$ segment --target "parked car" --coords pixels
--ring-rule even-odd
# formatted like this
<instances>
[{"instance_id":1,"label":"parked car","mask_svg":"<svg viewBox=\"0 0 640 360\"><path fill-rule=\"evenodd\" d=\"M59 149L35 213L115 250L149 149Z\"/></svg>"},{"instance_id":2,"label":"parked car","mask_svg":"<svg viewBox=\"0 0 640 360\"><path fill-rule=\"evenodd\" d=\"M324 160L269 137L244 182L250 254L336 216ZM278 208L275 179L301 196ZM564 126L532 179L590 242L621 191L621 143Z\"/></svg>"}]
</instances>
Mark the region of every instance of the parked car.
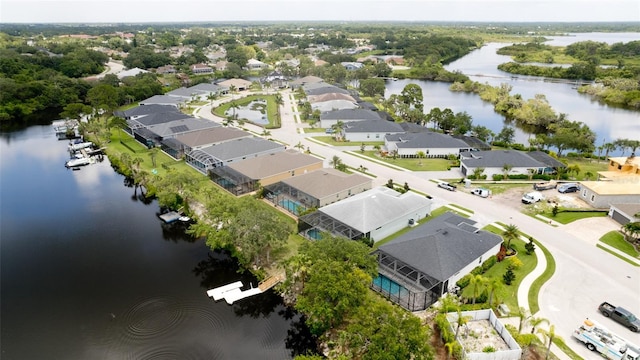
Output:
<instances>
[{"instance_id":1,"label":"parked car","mask_svg":"<svg viewBox=\"0 0 640 360\"><path fill-rule=\"evenodd\" d=\"M572 183L567 183L560 185L557 190L561 193L569 193L576 192L580 190L580 186L578 184Z\"/></svg>"},{"instance_id":2,"label":"parked car","mask_svg":"<svg viewBox=\"0 0 640 360\"><path fill-rule=\"evenodd\" d=\"M449 183L443 182L439 182L437 186L444 189L451 191L455 191L457 186Z\"/></svg>"},{"instance_id":3,"label":"parked car","mask_svg":"<svg viewBox=\"0 0 640 360\"><path fill-rule=\"evenodd\" d=\"M489 190L481 188L476 188L478 189L473 189L471 192L471 194L479 196L485 198L490 197L488 196L492 193Z\"/></svg>"}]
</instances>

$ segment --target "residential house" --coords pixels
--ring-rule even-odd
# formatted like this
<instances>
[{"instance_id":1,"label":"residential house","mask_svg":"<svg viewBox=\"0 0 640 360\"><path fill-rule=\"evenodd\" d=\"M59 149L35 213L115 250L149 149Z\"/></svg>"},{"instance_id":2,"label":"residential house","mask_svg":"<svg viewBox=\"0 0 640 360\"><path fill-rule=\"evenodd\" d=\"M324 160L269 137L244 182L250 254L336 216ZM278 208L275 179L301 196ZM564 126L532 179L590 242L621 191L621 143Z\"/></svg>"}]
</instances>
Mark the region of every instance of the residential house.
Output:
<instances>
[{"instance_id":1,"label":"residential house","mask_svg":"<svg viewBox=\"0 0 640 360\"><path fill-rule=\"evenodd\" d=\"M226 70L226 69L228 62L223 60L218 60L214 65L215 70L218 71L222 71Z\"/></svg>"},{"instance_id":2,"label":"residential house","mask_svg":"<svg viewBox=\"0 0 640 360\"><path fill-rule=\"evenodd\" d=\"M384 141L386 135L396 134L400 134L404 133L404 129L397 123L381 120L369 120L350 122L345 122L342 133L345 140L353 142L359 142Z\"/></svg>"},{"instance_id":3,"label":"residential house","mask_svg":"<svg viewBox=\"0 0 640 360\"><path fill-rule=\"evenodd\" d=\"M340 110L354 109L358 109L360 107L357 103L346 100L341 100L333 100L315 103L311 104L312 111L318 110L322 113L324 112L328 112Z\"/></svg>"},{"instance_id":4,"label":"residential house","mask_svg":"<svg viewBox=\"0 0 640 360\"><path fill-rule=\"evenodd\" d=\"M541 151L527 152L512 150L495 150L493 151L471 151L460 153L460 170L464 176L473 174L474 170L480 168L484 169L483 174L490 178L494 175L504 175L506 170L505 166L509 167L508 175L521 174L538 174L553 173L559 169L567 166L556 159Z\"/></svg>"},{"instance_id":5,"label":"residential house","mask_svg":"<svg viewBox=\"0 0 640 360\"><path fill-rule=\"evenodd\" d=\"M305 174L322 168L323 160L291 149L277 152L262 156L235 162L221 168L214 169L210 174L213 181L217 183L230 192L236 195L240 195L257 190L260 186L268 186L283 180L293 178L299 175Z\"/></svg>"},{"instance_id":6,"label":"residential house","mask_svg":"<svg viewBox=\"0 0 640 360\"><path fill-rule=\"evenodd\" d=\"M285 179L265 187L266 198L275 205L284 208L289 212L297 216L309 209L317 209L368 190L372 189L372 179L358 174L348 174L332 168L323 168Z\"/></svg>"},{"instance_id":7,"label":"residential house","mask_svg":"<svg viewBox=\"0 0 640 360\"><path fill-rule=\"evenodd\" d=\"M306 77L299 78L290 82L290 85L292 89L296 89L308 84L323 83L325 82L322 78L314 76L304 76Z\"/></svg>"},{"instance_id":8,"label":"residential house","mask_svg":"<svg viewBox=\"0 0 640 360\"><path fill-rule=\"evenodd\" d=\"M121 80L127 77L133 77L143 73L149 73L149 71L142 69L136 67L136 68L124 70L117 73L116 76Z\"/></svg>"},{"instance_id":9,"label":"residential house","mask_svg":"<svg viewBox=\"0 0 640 360\"><path fill-rule=\"evenodd\" d=\"M133 108L125 110L118 110L114 111L114 115L122 118L126 120L132 120L152 114L161 113L181 113L176 107L171 105L167 105L151 104L152 105L137 106Z\"/></svg>"},{"instance_id":10,"label":"residential house","mask_svg":"<svg viewBox=\"0 0 640 360\"><path fill-rule=\"evenodd\" d=\"M135 138L142 143L151 146L153 143L156 147L164 140L188 133L221 126L220 124L209 120L190 117L180 119L147 126L146 128L141 128L134 131Z\"/></svg>"},{"instance_id":11,"label":"residential house","mask_svg":"<svg viewBox=\"0 0 640 360\"><path fill-rule=\"evenodd\" d=\"M357 62L341 62L341 64L346 70L350 71L354 71L360 69L364 67L364 64Z\"/></svg>"},{"instance_id":12,"label":"residential house","mask_svg":"<svg viewBox=\"0 0 640 360\"><path fill-rule=\"evenodd\" d=\"M235 79L230 79L218 82L217 85L230 89L235 88L236 91L244 91L249 89L252 83L250 81L242 79L237 79L233 78Z\"/></svg>"},{"instance_id":13,"label":"residential house","mask_svg":"<svg viewBox=\"0 0 640 360\"><path fill-rule=\"evenodd\" d=\"M259 70L270 67L269 66L269 65L263 62L256 59L250 59L247 61L246 68L249 70Z\"/></svg>"},{"instance_id":14,"label":"residential house","mask_svg":"<svg viewBox=\"0 0 640 360\"><path fill-rule=\"evenodd\" d=\"M184 155L195 150L237 139L243 138L254 137L251 133L232 127L216 127L179 135L174 138L166 139L162 141L162 149L168 154L176 159L182 159Z\"/></svg>"},{"instance_id":15,"label":"residential house","mask_svg":"<svg viewBox=\"0 0 640 360\"><path fill-rule=\"evenodd\" d=\"M205 174L207 174L215 168L225 166L235 162L283 151L285 150L285 146L271 141L256 137L250 137L246 138L241 138L193 150L185 155L185 161L199 171Z\"/></svg>"},{"instance_id":16,"label":"residential house","mask_svg":"<svg viewBox=\"0 0 640 360\"><path fill-rule=\"evenodd\" d=\"M399 134L391 134L384 137L386 151L392 154L394 153L398 156L411 158L416 157L419 152L424 153L425 157L432 158L445 158L451 155L457 156L462 152L472 150L472 148L466 143L449 135L430 131Z\"/></svg>"},{"instance_id":17,"label":"residential house","mask_svg":"<svg viewBox=\"0 0 640 360\"><path fill-rule=\"evenodd\" d=\"M210 74L214 72L214 71L211 67L207 65L202 63L197 63L199 64L194 64L190 66L190 69L193 74Z\"/></svg>"},{"instance_id":18,"label":"residential house","mask_svg":"<svg viewBox=\"0 0 640 360\"><path fill-rule=\"evenodd\" d=\"M157 68L155 72L158 74L174 74L177 72L174 66L172 65L165 65L167 66L162 66Z\"/></svg>"},{"instance_id":19,"label":"residential house","mask_svg":"<svg viewBox=\"0 0 640 360\"><path fill-rule=\"evenodd\" d=\"M624 180L610 181L584 181L580 182L580 198L594 208L601 209L609 209L612 204L629 203L636 204L640 204L640 177L636 178L628 178Z\"/></svg>"},{"instance_id":20,"label":"residential house","mask_svg":"<svg viewBox=\"0 0 640 360\"><path fill-rule=\"evenodd\" d=\"M501 237L490 232L478 229L475 221L448 212L418 226L381 246L374 252L378 260L378 276L373 282L372 288L399 305L411 311L419 311L427 308L437 301L440 297L453 289L457 281L491 256L497 254L503 241Z\"/></svg>"},{"instance_id":21,"label":"residential house","mask_svg":"<svg viewBox=\"0 0 640 360\"><path fill-rule=\"evenodd\" d=\"M379 241L417 222L430 214L432 202L424 196L413 192L400 193L387 187L378 187L355 195L332 204L324 206L312 213L299 217L299 228L301 235L312 238L323 232L330 233L336 236L352 239L368 239L372 241Z\"/></svg>"},{"instance_id":22,"label":"residential house","mask_svg":"<svg viewBox=\"0 0 640 360\"><path fill-rule=\"evenodd\" d=\"M328 111L320 114L320 127L325 128L330 128L334 125L339 121L341 121L344 123L352 121L379 120L381 119L378 113L374 111L363 109L339 109L341 110Z\"/></svg>"},{"instance_id":23,"label":"residential house","mask_svg":"<svg viewBox=\"0 0 640 360\"><path fill-rule=\"evenodd\" d=\"M185 104L185 100L181 98L164 95L155 95L139 102L139 105L169 105L178 108Z\"/></svg>"},{"instance_id":24,"label":"residential house","mask_svg":"<svg viewBox=\"0 0 640 360\"><path fill-rule=\"evenodd\" d=\"M619 203L611 204L608 215L614 220L620 224L624 225L630 222L640 222L640 202L635 203Z\"/></svg>"}]
</instances>

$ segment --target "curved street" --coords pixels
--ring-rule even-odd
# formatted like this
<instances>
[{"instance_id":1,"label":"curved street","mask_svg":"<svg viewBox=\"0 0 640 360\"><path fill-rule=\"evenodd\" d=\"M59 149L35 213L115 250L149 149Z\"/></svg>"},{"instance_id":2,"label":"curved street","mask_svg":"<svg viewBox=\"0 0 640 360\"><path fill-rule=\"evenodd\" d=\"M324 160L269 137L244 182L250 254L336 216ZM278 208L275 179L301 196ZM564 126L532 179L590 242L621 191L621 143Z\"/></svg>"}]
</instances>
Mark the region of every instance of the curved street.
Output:
<instances>
[{"instance_id":1,"label":"curved street","mask_svg":"<svg viewBox=\"0 0 640 360\"><path fill-rule=\"evenodd\" d=\"M376 175L373 186L384 185L390 179L399 184L408 183L411 188L433 196L434 207L454 203L474 211L472 219L478 222L480 227L495 222L514 224L523 232L534 237L550 251L556 261L556 273L542 288L539 297L540 312L534 316L548 319L556 328L556 334L562 338L571 349L585 359L599 359L600 355L586 349L583 344L572 338L571 333L587 317L598 321L618 335L640 346L640 333L633 333L621 325L603 317L596 308L603 300L623 307L640 316L640 267L634 266L596 247L594 241L607 232L620 226L608 218L603 218L594 226L583 226L572 224L555 226L526 215L489 198L482 198L461 192L451 192L437 187L430 179L462 177L457 169L446 172L414 172L402 169L394 169L371 160L367 160L344 152L344 147L327 146L310 140L302 129L307 126L301 123L292 91L288 89L281 92L284 103L281 108L282 125L280 129L270 129L271 137L292 147L300 143L314 155L324 158L326 168L332 156L339 156L346 165L355 168L364 165L368 172ZM204 105L194 115L217 121L222 120L211 114L212 105ZM245 123L244 128L257 134L262 133L262 128ZM222 100L212 103L215 108Z\"/></svg>"}]
</instances>

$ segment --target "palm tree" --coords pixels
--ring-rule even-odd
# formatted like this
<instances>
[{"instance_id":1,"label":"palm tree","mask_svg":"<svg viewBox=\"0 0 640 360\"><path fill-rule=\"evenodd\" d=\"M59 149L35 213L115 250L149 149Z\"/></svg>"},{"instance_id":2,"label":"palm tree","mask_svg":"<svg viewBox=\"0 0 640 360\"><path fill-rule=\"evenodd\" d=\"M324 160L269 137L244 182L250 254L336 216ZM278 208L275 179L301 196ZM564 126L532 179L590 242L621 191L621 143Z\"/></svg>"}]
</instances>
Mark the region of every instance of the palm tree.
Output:
<instances>
[{"instance_id":1,"label":"palm tree","mask_svg":"<svg viewBox=\"0 0 640 360\"><path fill-rule=\"evenodd\" d=\"M268 130L267 129L263 129L262 134L261 132L261 136L266 137L271 136L271 132Z\"/></svg>"},{"instance_id":2,"label":"palm tree","mask_svg":"<svg viewBox=\"0 0 640 360\"><path fill-rule=\"evenodd\" d=\"M532 326L531 333L532 334L534 334L537 327L543 324L549 324L549 320L545 319L547 318L537 317L531 317L528 319L528 323Z\"/></svg>"},{"instance_id":3,"label":"palm tree","mask_svg":"<svg viewBox=\"0 0 640 360\"><path fill-rule=\"evenodd\" d=\"M344 122L340 120L339 119L336 123L331 126L331 128L334 132L334 137L336 141L340 141L338 140L342 138L342 132L344 128Z\"/></svg>"},{"instance_id":4,"label":"palm tree","mask_svg":"<svg viewBox=\"0 0 640 360\"><path fill-rule=\"evenodd\" d=\"M593 176L594 174L590 171L586 171L584 174L586 180L590 180Z\"/></svg>"},{"instance_id":5,"label":"palm tree","mask_svg":"<svg viewBox=\"0 0 640 360\"><path fill-rule=\"evenodd\" d=\"M555 326L551 324L548 330L541 328L537 329L537 333L542 335L543 338L547 344L547 349L545 357L545 359L548 359L551 345L556 337L555 330Z\"/></svg>"},{"instance_id":6,"label":"palm tree","mask_svg":"<svg viewBox=\"0 0 640 360\"><path fill-rule=\"evenodd\" d=\"M153 167L156 167L156 159L159 152L158 148L154 147L152 148L151 148L149 153L152 163Z\"/></svg>"},{"instance_id":7,"label":"palm tree","mask_svg":"<svg viewBox=\"0 0 640 360\"><path fill-rule=\"evenodd\" d=\"M468 284L472 286L473 294L472 306L473 305L475 305L476 299L478 297L480 290L481 287L486 284L487 279L481 275L477 274L479 275L475 275L470 278L470 284Z\"/></svg>"},{"instance_id":8,"label":"palm tree","mask_svg":"<svg viewBox=\"0 0 640 360\"><path fill-rule=\"evenodd\" d=\"M454 339L458 339L459 331L462 326L466 325L469 320L469 317L465 316L462 316L461 310L459 308L457 311L457 316L456 323L457 325Z\"/></svg>"},{"instance_id":9,"label":"palm tree","mask_svg":"<svg viewBox=\"0 0 640 360\"><path fill-rule=\"evenodd\" d=\"M505 226L502 236L504 238L507 251L510 249L511 245L511 241L518 238L519 236L519 230L517 226L513 224L510 224Z\"/></svg>"},{"instance_id":10,"label":"palm tree","mask_svg":"<svg viewBox=\"0 0 640 360\"><path fill-rule=\"evenodd\" d=\"M418 157L419 161L418 163L420 167L421 165L422 167L422 160L426 155L424 151L417 151L416 153L416 157Z\"/></svg>"},{"instance_id":11,"label":"palm tree","mask_svg":"<svg viewBox=\"0 0 640 360\"><path fill-rule=\"evenodd\" d=\"M604 154L605 159L607 159L610 152L615 150L617 146L613 143L606 143L602 145L605 152L605 156Z\"/></svg>"},{"instance_id":12,"label":"palm tree","mask_svg":"<svg viewBox=\"0 0 640 360\"><path fill-rule=\"evenodd\" d=\"M489 297L488 299L489 307L492 307L493 299L495 293L504 287L502 282L500 278L496 277L491 279L487 282L487 286L489 290Z\"/></svg>"},{"instance_id":13,"label":"palm tree","mask_svg":"<svg viewBox=\"0 0 640 360\"><path fill-rule=\"evenodd\" d=\"M342 160L336 155L335 154L330 162L330 165L335 169L336 169L342 164Z\"/></svg>"},{"instance_id":14,"label":"palm tree","mask_svg":"<svg viewBox=\"0 0 640 360\"><path fill-rule=\"evenodd\" d=\"M479 168L474 168L473 172L473 176L474 176L476 180L481 179L483 174L485 170L485 168L481 167L477 167Z\"/></svg>"},{"instance_id":15,"label":"palm tree","mask_svg":"<svg viewBox=\"0 0 640 360\"><path fill-rule=\"evenodd\" d=\"M513 165L504 163L502 168L503 172L503 179L506 180L508 179L508 176L513 167Z\"/></svg>"},{"instance_id":16,"label":"palm tree","mask_svg":"<svg viewBox=\"0 0 640 360\"><path fill-rule=\"evenodd\" d=\"M300 140L294 147L298 149L301 153L303 151L304 147L304 146L301 142Z\"/></svg>"},{"instance_id":17,"label":"palm tree","mask_svg":"<svg viewBox=\"0 0 640 360\"><path fill-rule=\"evenodd\" d=\"M518 315L519 319L518 334L522 333L522 330L525 324L529 318L530 316L528 312L524 307L521 307L520 306Z\"/></svg>"},{"instance_id":18,"label":"palm tree","mask_svg":"<svg viewBox=\"0 0 640 360\"><path fill-rule=\"evenodd\" d=\"M456 341L451 341L444 344L444 345L446 352L446 359L448 360L453 353L454 349L455 349Z\"/></svg>"},{"instance_id":19,"label":"palm tree","mask_svg":"<svg viewBox=\"0 0 640 360\"><path fill-rule=\"evenodd\" d=\"M234 120L238 118L237 117L236 111L239 107L239 105L234 101L233 100L230 104L230 108L234 111L233 112L232 116Z\"/></svg>"},{"instance_id":20,"label":"palm tree","mask_svg":"<svg viewBox=\"0 0 640 360\"><path fill-rule=\"evenodd\" d=\"M568 174L575 173L576 178L578 176L581 170L580 166L576 164L575 164L568 166L566 169Z\"/></svg>"}]
</instances>

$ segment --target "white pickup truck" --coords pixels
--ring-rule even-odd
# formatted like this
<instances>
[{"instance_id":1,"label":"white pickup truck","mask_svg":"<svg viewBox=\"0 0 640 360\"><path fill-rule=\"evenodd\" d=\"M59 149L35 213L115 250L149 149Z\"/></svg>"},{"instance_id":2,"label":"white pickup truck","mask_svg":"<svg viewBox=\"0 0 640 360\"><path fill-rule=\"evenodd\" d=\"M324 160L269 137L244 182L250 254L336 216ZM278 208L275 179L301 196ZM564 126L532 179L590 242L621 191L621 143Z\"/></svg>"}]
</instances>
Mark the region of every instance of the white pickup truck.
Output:
<instances>
[{"instance_id":1,"label":"white pickup truck","mask_svg":"<svg viewBox=\"0 0 640 360\"><path fill-rule=\"evenodd\" d=\"M521 200L523 204L530 204L535 203L540 201L544 198L542 194L543 193L541 193L537 191L535 191L524 194Z\"/></svg>"}]
</instances>

